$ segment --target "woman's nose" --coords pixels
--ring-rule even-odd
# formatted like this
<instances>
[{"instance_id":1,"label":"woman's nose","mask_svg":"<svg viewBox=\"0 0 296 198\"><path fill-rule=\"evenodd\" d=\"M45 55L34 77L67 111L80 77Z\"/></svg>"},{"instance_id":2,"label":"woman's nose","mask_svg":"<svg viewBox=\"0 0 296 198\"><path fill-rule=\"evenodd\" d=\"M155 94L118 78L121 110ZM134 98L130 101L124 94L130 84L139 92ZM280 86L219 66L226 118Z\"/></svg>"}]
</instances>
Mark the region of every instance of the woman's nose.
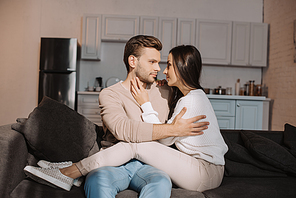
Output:
<instances>
[{"instance_id":1,"label":"woman's nose","mask_svg":"<svg viewBox=\"0 0 296 198\"><path fill-rule=\"evenodd\" d=\"M165 67L165 71L164 69L163 74L166 74L167 73L167 69Z\"/></svg>"}]
</instances>

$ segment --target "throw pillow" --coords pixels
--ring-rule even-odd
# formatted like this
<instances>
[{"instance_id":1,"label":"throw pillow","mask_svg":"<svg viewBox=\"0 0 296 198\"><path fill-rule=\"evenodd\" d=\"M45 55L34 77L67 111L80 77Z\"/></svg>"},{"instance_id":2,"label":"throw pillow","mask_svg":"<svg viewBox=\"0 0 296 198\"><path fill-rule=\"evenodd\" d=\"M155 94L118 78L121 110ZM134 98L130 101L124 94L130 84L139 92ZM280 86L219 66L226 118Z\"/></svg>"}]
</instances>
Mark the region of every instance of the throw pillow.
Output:
<instances>
[{"instance_id":1,"label":"throw pillow","mask_svg":"<svg viewBox=\"0 0 296 198\"><path fill-rule=\"evenodd\" d=\"M280 145L269 139L248 131L243 131L242 133L241 131L241 136L247 149L258 159L275 167L287 172L291 173L296 174L296 158L288 152L285 148Z\"/></svg>"},{"instance_id":2,"label":"throw pillow","mask_svg":"<svg viewBox=\"0 0 296 198\"><path fill-rule=\"evenodd\" d=\"M67 106L48 97L44 97L38 106L29 114L28 119L18 119L16 123L12 125L12 129L13 129L23 134L27 142L30 152L37 158L47 160L52 162L71 161L76 162L88 156L90 152L93 148L99 150L96 140L97 136L96 131L96 125Z\"/></svg>"},{"instance_id":3,"label":"throw pillow","mask_svg":"<svg viewBox=\"0 0 296 198\"><path fill-rule=\"evenodd\" d=\"M291 125L287 123L285 124L284 137L284 143L288 148L291 154L295 157L296 157L296 127Z\"/></svg>"},{"instance_id":4,"label":"throw pillow","mask_svg":"<svg viewBox=\"0 0 296 198\"><path fill-rule=\"evenodd\" d=\"M234 142L223 136L224 140L228 147L228 151L225 155L225 176L237 176L256 177L279 176L285 176L287 175L283 173L283 171L270 165L263 162L253 157L249 151L243 146Z\"/></svg>"}]
</instances>

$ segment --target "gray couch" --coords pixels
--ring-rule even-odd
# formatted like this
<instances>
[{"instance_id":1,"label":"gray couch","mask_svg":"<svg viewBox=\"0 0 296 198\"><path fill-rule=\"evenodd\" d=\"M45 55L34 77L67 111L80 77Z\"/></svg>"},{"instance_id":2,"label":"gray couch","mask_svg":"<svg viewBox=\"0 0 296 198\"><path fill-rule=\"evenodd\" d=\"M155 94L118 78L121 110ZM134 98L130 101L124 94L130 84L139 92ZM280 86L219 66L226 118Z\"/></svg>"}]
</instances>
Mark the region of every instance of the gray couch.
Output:
<instances>
[{"instance_id":1,"label":"gray couch","mask_svg":"<svg viewBox=\"0 0 296 198\"><path fill-rule=\"evenodd\" d=\"M60 161L66 157L55 153L51 154L41 150L38 146L46 147L49 141L49 146L56 144L56 149L63 144L67 147L71 147L76 152L72 155L69 150L70 160L75 161L75 157L81 158L90 155L99 149L102 136L102 128L94 125L86 120L75 112L67 109L63 109L58 105L58 110L67 113L66 117L60 112L56 113L51 107L55 105L50 104L50 110L44 107L48 105L39 105L26 119L18 119L17 123L0 126L0 145L1 149L0 156L0 198L6 198L10 197L15 198L47 198L81 198L85 197L83 187L72 187L71 191L67 191L37 183L24 175L23 168L28 164L35 165L38 159L43 159ZM225 174L221 187L203 192L198 192L190 191L174 187L172 190L172 197L219 198L243 197L296 198L296 128L286 123L284 131L256 131L220 130L229 148L229 150L225 156L226 163L225 168ZM91 133L88 134L88 138L83 137L83 144L80 141L81 137L69 141L70 137L61 137L64 133L75 133L76 126L69 128L65 125L84 125L84 130L95 131L95 136ZM131 190L126 190L120 193L115 197L122 198L129 198L138 197L137 193ZM75 145L88 145L84 148L84 152L77 152ZM54 139L48 140L54 135L62 138L55 141ZM48 131L60 131L57 135ZM67 145L68 141L76 143L72 145ZM39 132L38 136L29 136ZM65 138L69 138L66 142L61 142ZM39 142L40 138L48 141ZM42 123L42 119L46 120L46 124ZM73 123L66 123L71 119ZM55 126L50 122L56 122ZM42 117L44 113L47 117ZM52 118L47 116L52 114ZM82 146L78 146L80 151ZM61 129L60 125L64 125Z\"/></svg>"}]
</instances>

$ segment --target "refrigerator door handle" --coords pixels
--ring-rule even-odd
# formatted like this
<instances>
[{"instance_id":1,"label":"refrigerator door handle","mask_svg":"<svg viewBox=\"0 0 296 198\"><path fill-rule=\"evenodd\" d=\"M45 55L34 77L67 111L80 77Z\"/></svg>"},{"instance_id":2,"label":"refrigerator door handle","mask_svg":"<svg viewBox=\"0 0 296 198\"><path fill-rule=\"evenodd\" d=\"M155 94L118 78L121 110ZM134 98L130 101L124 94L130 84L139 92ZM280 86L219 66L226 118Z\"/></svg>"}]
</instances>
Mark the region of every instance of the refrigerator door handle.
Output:
<instances>
[{"instance_id":1,"label":"refrigerator door handle","mask_svg":"<svg viewBox=\"0 0 296 198\"><path fill-rule=\"evenodd\" d=\"M74 72L76 71L76 69L68 68L67 67L67 71Z\"/></svg>"}]
</instances>

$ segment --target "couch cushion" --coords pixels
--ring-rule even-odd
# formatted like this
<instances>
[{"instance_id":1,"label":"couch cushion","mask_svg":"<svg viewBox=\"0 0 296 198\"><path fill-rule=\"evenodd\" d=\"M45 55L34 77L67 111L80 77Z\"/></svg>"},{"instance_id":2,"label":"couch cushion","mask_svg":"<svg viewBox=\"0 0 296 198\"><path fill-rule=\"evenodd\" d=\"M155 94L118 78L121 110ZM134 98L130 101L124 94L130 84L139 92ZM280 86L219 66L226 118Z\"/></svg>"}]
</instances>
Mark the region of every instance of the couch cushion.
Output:
<instances>
[{"instance_id":1,"label":"couch cushion","mask_svg":"<svg viewBox=\"0 0 296 198\"><path fill-rule=\"evenodd\" d=\"M263 137L252 132L246 131L242 132L241 131L241 136L244 142L247 149L251 152L253 156L262 161L275 167L287 172L291 173L296 174L296 158L288 152L285 148L271 140Z\"/></svg>"},{"instance_id":2,"label":"couch cushion","mask_svg":"<svg viewBox=\"0 0 296 198\"><path fill-rule=\"evenodd\" d=\"M291 154L295 157L296 157L296 127L291 125L287 123L285 124L284 137L284 143L288 148Z\"/></svg>"},{"instance_id":3,"label":"couch cushion","mask_svg":"<svg viewBox=\"0 0 296 198\"><path fill-rule=\"evenodd\" d=\"M253 178L243 177L245 178L237 177L224 177L221 186L215 189L204 191L205 197L210 198L269 198L295 198L296 192L296 177L289 177L279 178L281 177L273 178L263 178L265 177L257 178Z\"/></svg>"},{"instance_id":4,"label":"couch cushion","mask_svg":"<svg viewBox=\"0 0 296 198\"><path fill-rule=\"evenodd\" d=\"M97 135L96 132L96 126L90 121L67 106L49 98L50 97L44 97L40 104L33 111L29 116L28 119L17 119L17 123L12 125L13 129L23 134L30 148L29 152L39 159L45 159L53 162L68 161L68 160L76 162L86 157L91 153L96 152L91 149L99 150L96 140Z\"/></svg>"},{"instance_id":5,"label":"couch cushion","mask_svg":"<svg viewBox=\"0 0 296 198\"><path fill-rule=\"evenodd\" d=\"M286 174L281 170L263 162L253 157L249 151L244 146L237 143L229 140L227 137L223 136L226 143L228 147L228 151L225 155L225 176L252 177L263 177L286 176Z\"/></svg>"},{"instance_id":6,"label":"couch cushion","mask_svg":"<svg viewBox=\"0 0 296 198\"><path fill-rule=\"evenodd\" d=\"M83 185L79 188L75 186L72 187L71 191L66 191L62 189L58 188L53 188L46 185L40 184L31 180L32 179L24 179L12 192L10 195L11 198L62 198L85 198L84 194Z\"/></svg>"}]
</instances>

